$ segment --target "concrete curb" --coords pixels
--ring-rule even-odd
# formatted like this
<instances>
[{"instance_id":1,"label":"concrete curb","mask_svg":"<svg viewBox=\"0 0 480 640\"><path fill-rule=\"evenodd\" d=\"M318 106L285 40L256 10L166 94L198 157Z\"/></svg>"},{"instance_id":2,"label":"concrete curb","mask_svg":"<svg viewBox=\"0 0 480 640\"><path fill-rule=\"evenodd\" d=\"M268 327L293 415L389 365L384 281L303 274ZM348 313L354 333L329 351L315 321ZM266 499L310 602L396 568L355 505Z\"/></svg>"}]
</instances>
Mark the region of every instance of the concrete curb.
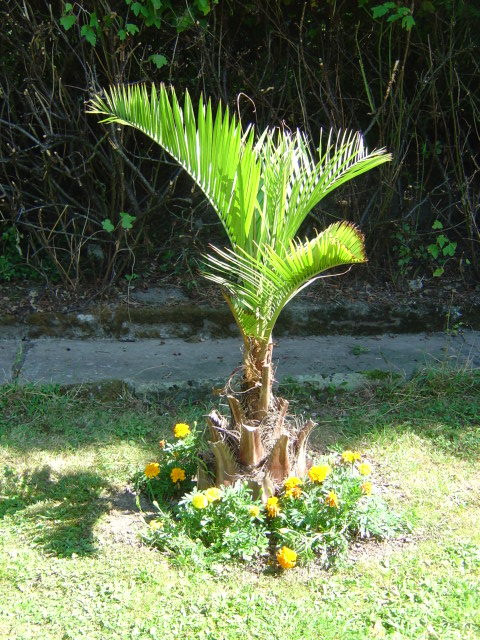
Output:
<instances>
[{"instance_id":1,"label":"concrete curb","mask_svg":"<svg viewBox=\"0 0 480 640\"><path fill-rule=\"evenodd\" d=\"M235 338L211 339L191 343L180 339L145 339L130 341L107 339L80 340L61 338L44 338L25 340L10 338L0 340L0 383L79 385L100 386L106 382L119 381L140 396L160 397L171 396L194 399L210 396L213 388L222 386L231 374L241 363L241 341ZM427 366L458 368L480 368L480 331L466 331L460 335L449 336L444 333L398 334L386 334L375 336L328 336L284 337L278 339L274 352L277 382L291 381L297 384L310 384L316 388L337 387L352 389L390 374L406 378Z\"/></svg>"}]
</instances>

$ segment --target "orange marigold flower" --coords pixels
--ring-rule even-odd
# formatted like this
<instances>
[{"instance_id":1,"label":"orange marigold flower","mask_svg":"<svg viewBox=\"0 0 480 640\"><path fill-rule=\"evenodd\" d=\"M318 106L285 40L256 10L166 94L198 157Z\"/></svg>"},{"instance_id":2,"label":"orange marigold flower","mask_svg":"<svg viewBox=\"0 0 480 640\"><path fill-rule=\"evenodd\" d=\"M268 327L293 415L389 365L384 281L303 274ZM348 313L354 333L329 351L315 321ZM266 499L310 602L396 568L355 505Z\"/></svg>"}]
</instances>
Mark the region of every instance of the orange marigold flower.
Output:
<instances>
[{"instance_id":1,"label":"orange marigold flower","mask_svg":"<svg viewBox=\"0 0 480 640\"><path fill-rule=\"evenodd\" d=\"M190 429L188 425L184 423L177 423L174 428L174 436L179 439L184 438L190 434L191 433Z\"/></svg>"},{"instance_id":2,"label":"orange marigold flower","mask_svg":"<svg viewBox=\"0 0 480 640\"><path fill-rule=\"evenodd\" d=\"M173 468L170 474L173 483L176 483L180 481L184 481L185 479L185 472L183 469L175 467L176 468Z\"/></svg>"},{"instance_id":3,"label":"orange marigold flower","mask_svg":"<svg viewBox=\"0 0 480 640\"><path fill-rule=\"evenodd\" d=\"M278 498L273 496L269 498L268 499L265 506L268 516L272 517L273 518L279 515L280 511L280 508L278 504Z\"/></svg>"},{"instance_id":4,"label":"orange marigold flower","mask_svg":"<svg viewBox=\"0 0 480 640\"><path fill-rule=\"evenodd\" d=\"M284 545L277 554L277 560L280 565L283 569L289 569L294 567L296 562L297 556L296 552L289 548Z\"/></svg>"},{"instance_id":5,"label":"orange marigold flower","mask_svg":"<svg viewBox=\"0 0 480 640\"><path fill-rule=\"evenodd\" d=\"M296 499L300 498L302 494L302 488L299 486L295 486L291 488L286 490L285 495L287 497L292 497Z\"/></svg>"},{"instance_id":6,"label":"orange marigold flower","mask_svg":"<svg viewBox=\"0 0 480 640\"><path fill-rule=\"evenodd\" d=\"M325 479L331 472L331 467L327 464L323 465L312 466L309 471L308 475L311 481L315 483L322 483Z\"/></svg>"},{"instance_id":7,"label":"orange marigold flower","mask_svg":"<svg viewBox=\"0 0 480 640\"><path fill-rule=\"evenodd\" d=\"M325 500L325 504L333 508L338 508L338 498L335 492L333 491L329 491L327 495Z\"/></svg>"},{"instance_id":8,"label":"orange marigold flower","mask_svg":"<svg viewBox=\"0 0 480 640\"><path fill-rule=\"evenodd\" d=\"M368 481L364 481L360 487L360 488L363 494L370 496L372 492L372 483Z\"/></svg>"},{"instance_id":9,"label":"orange marigold flower","mask_svg":"<svg viewBox=\"0 0 480 640\"><path fill-rule=\"evenodd\" d=\"M162 449L164 449L166 445L166 441L163 439L159 441L159 447Z\"/></svg>"},{"instance_id":10,"label":"orange marigold flower","mask_svg":"<svg viewBox=\"0 0 480 640\"><path fill-rule=\"evenodd\" d=\"M371 471L371 468L369 464L367 463L362 463L358 466L358 470L360 474L366 476L370 475Z\"/></svg>"},{"instance_id":11,"label":"orange marigold flower","mask_svg":"<svg viewBox=\"0 0 480 640\"><path fill-rule=\"evenodd\" d=\"M150 463L146 465L145 469L145 473L146 477L150 479L156 477L160 472L160 465L157 463Z\"/></svg>"}]
</instances>

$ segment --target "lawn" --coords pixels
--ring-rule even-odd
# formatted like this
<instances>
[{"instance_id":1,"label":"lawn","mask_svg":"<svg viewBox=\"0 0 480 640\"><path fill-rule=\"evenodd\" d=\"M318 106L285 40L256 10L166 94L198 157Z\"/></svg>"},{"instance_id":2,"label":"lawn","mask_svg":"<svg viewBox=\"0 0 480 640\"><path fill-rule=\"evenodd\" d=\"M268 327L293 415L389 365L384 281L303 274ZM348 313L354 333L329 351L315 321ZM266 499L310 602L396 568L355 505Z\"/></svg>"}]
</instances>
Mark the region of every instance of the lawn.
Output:
<instances>
[{"instance_id":1,"label":"lawn","mask_svg":"<svg viewBox=\"0 0 480 640\"><path fill-rule=\"evenodd\" d=\"M147 464L158 441L170 434L174 422L201 422L209 407L199 405L147 404L124 393L107 402L90 397L88 390L0 388L0 639L128 639L133 638L226 639L296 639L439 638L443 640L480 638L480 375L476 372L428 372L405 384L390 380L355 393L321 392L294 385L286 390L296 410L313 416L317 424L311 446L320 452L359 449L370 459L379 484L392 509L403 512L413 525L394 541L355 543L345 564L327 572L315 566L279 572L268 566L214 565L209 567L168 557L140 543L139 534L145 526L131 491L133 476Z\"/></svg>"}]
</instances>

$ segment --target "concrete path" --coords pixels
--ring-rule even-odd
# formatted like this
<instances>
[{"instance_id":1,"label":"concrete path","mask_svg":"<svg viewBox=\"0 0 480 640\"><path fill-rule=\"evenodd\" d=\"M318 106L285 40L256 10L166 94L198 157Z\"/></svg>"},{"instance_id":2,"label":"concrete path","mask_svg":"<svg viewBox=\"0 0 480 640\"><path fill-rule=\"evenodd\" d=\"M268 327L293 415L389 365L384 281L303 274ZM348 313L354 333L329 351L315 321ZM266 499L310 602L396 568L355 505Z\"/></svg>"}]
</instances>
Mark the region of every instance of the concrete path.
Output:
<instances>
[{"instance_id":1,"label":"concrete path","mask_svg":"<svg viewBox=\"0 0 480 640\"><path fill-rule=\"evenodd\" d=\"M17 338L0 338L0 383L59 384L63 385L82 384L98 385L110 381L119 381L127 384L134 393L142 395L180 395L193 398L211 393L212 387L221 386L236 367L241 364L241 340L232 338L189 342L178 339L138 339L134 341L107 339L80 340L55 338L23 339ZM480 331L466 331L456 336L448 336L444 333L365 336L314 336L298 338L286 337L278 339L274 352L274 360L277 366L276 380L281 381L289 378L299 382L309 382L318 387L342 385L350 389L382 375L378 372L388 372L409 378L414 372L431 365L461 368L480 368Z\"/></svg>"}]
</instances>

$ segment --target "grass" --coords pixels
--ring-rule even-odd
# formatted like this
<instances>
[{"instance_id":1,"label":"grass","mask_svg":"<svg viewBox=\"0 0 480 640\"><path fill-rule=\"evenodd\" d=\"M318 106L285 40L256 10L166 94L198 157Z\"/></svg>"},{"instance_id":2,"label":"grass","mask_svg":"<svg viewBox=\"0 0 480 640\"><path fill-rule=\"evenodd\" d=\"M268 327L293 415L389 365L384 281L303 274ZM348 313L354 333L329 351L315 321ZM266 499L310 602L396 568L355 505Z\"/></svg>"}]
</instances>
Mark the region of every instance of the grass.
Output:
<instances>
[{"instance_id":1,"label":"grass","mask_svg":"<svg viewBox=\"0 0 480 640\"><path fill-rule=\"evenodd\" d=\"M297 411L315 415L318 425L311 444L321 450L361 449L368 457L392 507L407 512L414 525L412 533L395 542L356 544L346 565L328 573L313 567L273 575L256 567L215 565L209 572L200 566L173 563L156 551L139 544L136 532L142 521L127 502L120 500L135 473L149 461L155 443L169 432L176 421L201 420L207 409L200 406L148 406L126 395L108 403L53 389L16 389L8 386L0 390L0 639L98 639L162 638L215 639L333 639L407 638L480 639L480 378L478 373L427 372L406 385L393 381L352 394L295 387L292 399Z\"/></svg>"}]
</instances>

